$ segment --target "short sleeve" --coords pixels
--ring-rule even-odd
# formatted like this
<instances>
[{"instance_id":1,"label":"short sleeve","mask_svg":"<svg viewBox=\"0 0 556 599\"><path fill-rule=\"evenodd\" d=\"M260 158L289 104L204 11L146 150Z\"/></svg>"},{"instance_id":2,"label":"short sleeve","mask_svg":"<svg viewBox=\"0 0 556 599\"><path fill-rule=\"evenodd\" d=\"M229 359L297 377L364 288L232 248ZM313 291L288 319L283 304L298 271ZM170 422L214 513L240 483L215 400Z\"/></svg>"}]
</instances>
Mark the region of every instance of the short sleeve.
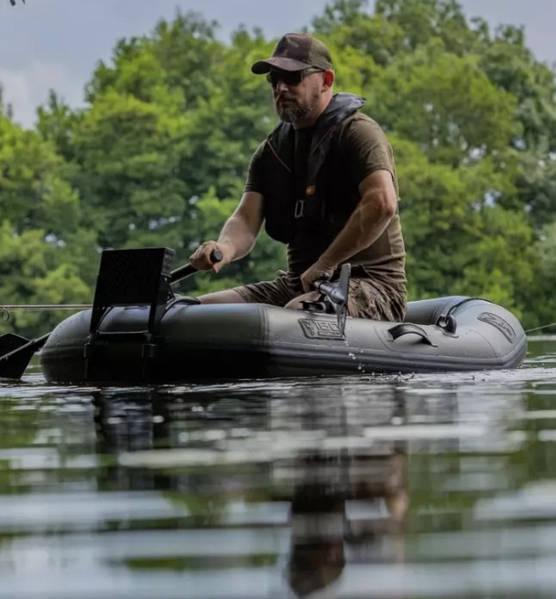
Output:
<instances>
[{"instance_id":1,"label":"short sleeve","mask_svg":"<svg viewBox=\"0 0 556 599\"><path fill-rule=\"evenodd\" d=\"M255 151L251 159L248 169L244 190L244 192L257 192L262 193L263 186L262 185L262 156L265 144L265 142L262 142Z\"/></svg>"},{"instance_id":2,"label":"short sleeve","mask_svg":"<svg viewBox=\"0 0 556 599\"><path fill-rule=\"evenodd\" d=\"M396 183L395 163L392 149L381 127L374 120L367 118L358 118L349 123L342 137L342 150L353 181L359 185L363 179L373 172L379 170L388 170Z\"/></svg>"}]
</instances>

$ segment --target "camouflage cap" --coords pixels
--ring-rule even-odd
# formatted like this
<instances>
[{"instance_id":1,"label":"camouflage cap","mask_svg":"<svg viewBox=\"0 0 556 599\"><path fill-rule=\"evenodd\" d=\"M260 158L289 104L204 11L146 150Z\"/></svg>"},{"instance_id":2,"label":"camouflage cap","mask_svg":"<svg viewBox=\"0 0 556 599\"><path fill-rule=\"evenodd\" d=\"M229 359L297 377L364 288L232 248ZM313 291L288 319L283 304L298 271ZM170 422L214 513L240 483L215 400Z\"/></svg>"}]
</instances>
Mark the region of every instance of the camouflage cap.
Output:
<instances>
[{"instance_id":1,"label":"camouflage cap","mask_svg":"<svg viewBox=\"0 0 556 599\"><path fill-rule=\"evenodd\" d=\"M252 72L256 74L262 74L267 73L273 68L292 72L306 69L310 67L316 67L325 70L333 68L332 60L329 52L326 46L321 41L306 33L288 33L282 37L276 46L270 58L258 61L253 64L251 68Z\"/></svg>"}]
</instances>

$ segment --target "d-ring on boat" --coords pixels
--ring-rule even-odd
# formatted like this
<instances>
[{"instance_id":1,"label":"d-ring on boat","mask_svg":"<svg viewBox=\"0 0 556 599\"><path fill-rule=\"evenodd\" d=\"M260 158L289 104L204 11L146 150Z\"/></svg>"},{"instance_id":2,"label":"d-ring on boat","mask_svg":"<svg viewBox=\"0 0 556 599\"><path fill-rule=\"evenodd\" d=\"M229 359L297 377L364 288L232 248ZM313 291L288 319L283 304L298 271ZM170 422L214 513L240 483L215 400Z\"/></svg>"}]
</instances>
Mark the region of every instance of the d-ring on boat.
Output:
<instances>
[{"instance_id":1,"label":"d-ring on boat","mask_svg":"<svg viewBox=\"0 0 556 599\"><path fill-rule=\"evenodd\" d=\"M323 313L321 305L308 306L309 310L295 311L263 304L225 304L200 305L196 299L173 296L171 285L182 274L168 269L173 252L163 247L139 250L110 250L103 253L92 309L80 312L61 322L48 337L39 358L47 381L69 383L103 383L107 384L184 381L211 378L239 378L369 373L393 373L459 371L514 368L520 364L526 353L526 336L518 319L505 309L484 299L456 296L409 302L406 321L397 323L344 317L349 271L343 268L338 284L323 284L321 290L336 309L336 314Z\"/></svg>"}]
</instances>

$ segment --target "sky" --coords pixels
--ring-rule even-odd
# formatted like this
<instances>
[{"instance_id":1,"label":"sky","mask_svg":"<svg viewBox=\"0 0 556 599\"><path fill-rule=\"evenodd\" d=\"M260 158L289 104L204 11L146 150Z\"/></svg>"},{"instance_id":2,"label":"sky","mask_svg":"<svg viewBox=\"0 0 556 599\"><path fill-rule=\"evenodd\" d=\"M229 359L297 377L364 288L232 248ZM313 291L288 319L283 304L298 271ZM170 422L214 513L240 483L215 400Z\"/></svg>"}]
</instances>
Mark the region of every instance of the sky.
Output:
<instances>
[{"instance_id":1,"label":"sky","mask_svg":"<svg viewBox=\"0 0 556 599\"><path fill-rule=\"evenodd\" d=\"M296 31L309 24L314 16L321 14L329 0L24 0L16 0L16 6L11 6L9 0L0 0L0 83L4 89L4 101L12 104L15 120L27 127L33 126L37 106L45 101L50 89L54 89L72 106L82 105L84 87L99 60L109 61L115 42L120 38L149 33L161 17L172 19L178 7L182 12L195 11L220 24L219 35L225 41L241 24L248 28L259 27L270 37L277 37L288 31ZM556 0L459 0L467 16L482 16L493 26L504 24L524 25L528 45L539 59L552 64L556 63L556 36L553 31L556 20Z\"/></svg>"}]
</instances>

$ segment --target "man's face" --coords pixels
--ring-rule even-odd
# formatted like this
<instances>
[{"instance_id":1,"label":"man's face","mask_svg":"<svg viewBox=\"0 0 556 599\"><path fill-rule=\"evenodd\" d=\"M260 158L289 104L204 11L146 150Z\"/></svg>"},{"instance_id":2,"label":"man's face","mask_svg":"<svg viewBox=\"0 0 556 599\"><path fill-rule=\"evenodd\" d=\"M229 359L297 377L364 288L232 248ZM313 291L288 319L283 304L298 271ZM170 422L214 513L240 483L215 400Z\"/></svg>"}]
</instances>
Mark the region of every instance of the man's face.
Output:
<instances>
[{"instance_id":1,"label":"man's face","mask_svg":"<svg viewBox=\"0 0 556 599\"><path fill-rule=\"evenodd\" d=\"M311 70L300 73L286 73L275 70L268 75L271 80L275 105L278 115L282 121L294 124L311 118L311 116L319 111L323 84L323 72Z\"/></svg>"}]
</instances>

